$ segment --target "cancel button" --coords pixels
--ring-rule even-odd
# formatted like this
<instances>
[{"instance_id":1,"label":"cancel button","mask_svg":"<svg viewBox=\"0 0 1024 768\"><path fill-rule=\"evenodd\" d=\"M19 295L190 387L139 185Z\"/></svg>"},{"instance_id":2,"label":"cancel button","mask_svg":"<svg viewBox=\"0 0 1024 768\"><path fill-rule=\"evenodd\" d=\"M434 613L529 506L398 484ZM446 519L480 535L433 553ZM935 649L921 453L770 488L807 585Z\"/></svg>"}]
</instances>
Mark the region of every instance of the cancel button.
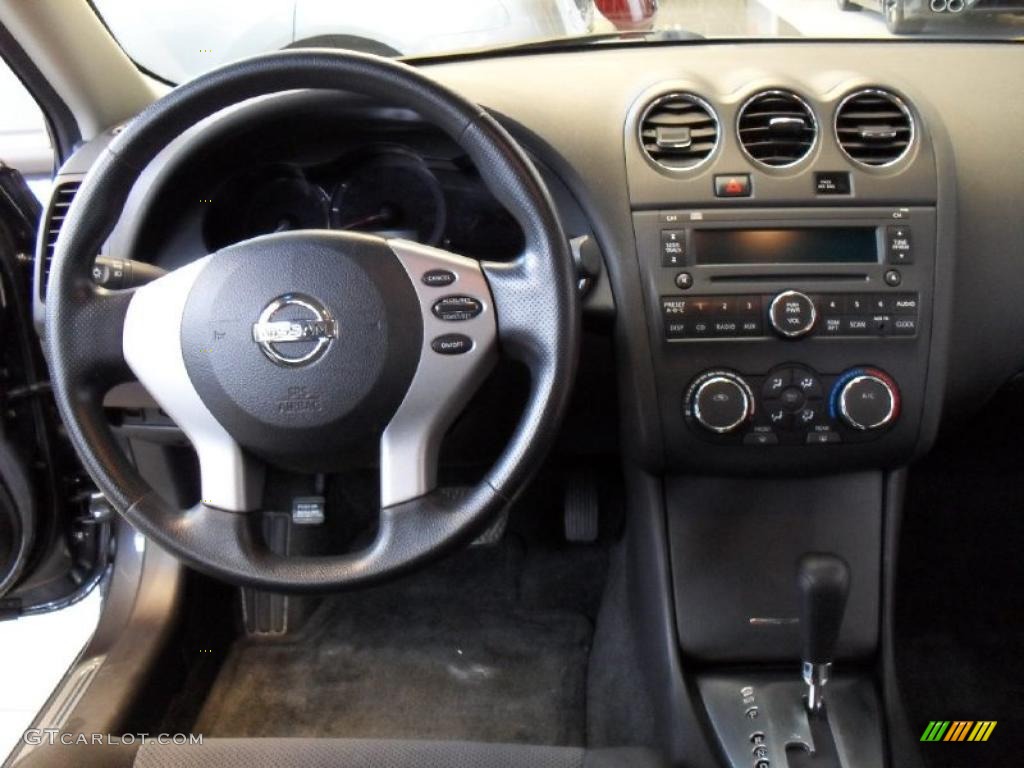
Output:
<instances>
[{"instance_id":1,"label":"cancel button","mask_svg":"<svg viewBox=\"0 0 1024 768\"><path fill-rule=\"evenodd\" d=\"M435 338L430 344L434 352L444 355L459 355L467 352L471 350L473 346L473 340L467 336L460 334L447 334Z\"/></svg>"}]
</instances>

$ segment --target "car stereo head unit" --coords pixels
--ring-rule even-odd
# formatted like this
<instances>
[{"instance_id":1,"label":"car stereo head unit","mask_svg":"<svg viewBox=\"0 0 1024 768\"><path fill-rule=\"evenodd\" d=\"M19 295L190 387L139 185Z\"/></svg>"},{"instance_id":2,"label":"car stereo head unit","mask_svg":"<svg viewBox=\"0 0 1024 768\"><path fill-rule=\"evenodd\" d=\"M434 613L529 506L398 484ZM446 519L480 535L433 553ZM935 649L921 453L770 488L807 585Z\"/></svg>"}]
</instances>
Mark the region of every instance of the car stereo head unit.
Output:
<instances>
[{"instance_id":1,"label":"car stereo head unit","mask_svg":"<svg viewBox=\"0 0 1024 768\"><path fill-rule=\"evenodd\" d=\"M928 357L935 256L935 209L928 207L830 208L637 211L633 213L669 462L726 470L750 466L751 462L804 470L815 466L834 467L837 451L844 454L845 467L905 459L916 437Z\"/></svg>"}]
</instances>

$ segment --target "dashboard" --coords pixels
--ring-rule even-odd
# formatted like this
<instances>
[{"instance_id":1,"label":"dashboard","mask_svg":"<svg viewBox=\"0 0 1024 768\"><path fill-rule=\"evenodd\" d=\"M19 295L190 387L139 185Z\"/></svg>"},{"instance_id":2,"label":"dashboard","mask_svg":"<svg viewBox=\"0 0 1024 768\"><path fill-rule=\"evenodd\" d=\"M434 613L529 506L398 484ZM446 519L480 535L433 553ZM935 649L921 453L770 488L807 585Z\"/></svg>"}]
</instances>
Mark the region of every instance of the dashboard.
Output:
<instances>
[{"instance_id":1,"label":"dashboard","mask_svg":"<svg viewBox=\"0 0 1024 768\"><path fill-rule=\"evenodd\" d=\"M607 332L615 346L618 392L623 450L652 471L797 474L906 464L931 446L945 414L970 414L1024 366L1024 315L1010 312L1024 283L1023 99L1012 92L1024 78L1019 46L1012 43L942 43L942 58L927 55L939 46L911 41L800 43L702 43L446 60L421 65L430 75L488 108L536 159L557 203L569 237L588 235L600 246L602 281L584 310L615 317ZM476 171L448 141L399 109L306 91L251 102L180 138L144 176L106 250L172 269L225 245L266 232L314 226L404 236L478 258L511 259L523 248L523 233L482 184ZM63 169L58 185L80 179L96 149L86 148ZM974 56L1007 77L980 81L958 64Z\"/></svg>"}]
</instances>

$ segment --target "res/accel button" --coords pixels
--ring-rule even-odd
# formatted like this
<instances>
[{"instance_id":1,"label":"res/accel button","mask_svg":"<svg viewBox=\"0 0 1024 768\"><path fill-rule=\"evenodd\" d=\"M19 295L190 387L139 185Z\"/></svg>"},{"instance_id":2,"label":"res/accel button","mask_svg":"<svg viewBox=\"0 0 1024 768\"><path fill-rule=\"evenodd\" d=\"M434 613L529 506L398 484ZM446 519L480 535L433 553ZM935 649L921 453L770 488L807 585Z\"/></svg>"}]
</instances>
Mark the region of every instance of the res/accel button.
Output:
<instances>
[{"instance_id":1,"label":"res/accel button","mask_svg":"<svg viewBox=\"0 0 1024 768\"><path fill-rule=\"evenodd\" d=\"M436 302L432 309L434 315L443 321L456 322L470 320L480 315L483 310L483 305L479 300L468 296L447 296Z\"/></svg>"}]
</instances>

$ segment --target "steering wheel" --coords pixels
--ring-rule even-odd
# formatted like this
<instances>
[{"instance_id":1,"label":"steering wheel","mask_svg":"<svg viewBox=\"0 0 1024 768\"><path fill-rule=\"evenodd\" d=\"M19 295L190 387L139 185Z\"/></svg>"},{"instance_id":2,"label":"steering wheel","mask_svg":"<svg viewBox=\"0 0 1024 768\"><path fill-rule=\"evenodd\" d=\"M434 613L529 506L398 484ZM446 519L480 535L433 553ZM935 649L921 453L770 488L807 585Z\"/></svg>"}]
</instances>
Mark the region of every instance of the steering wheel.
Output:
<instances>
[{"instance_id":1,"label":"steering wheel","mask_svg":"<svg viewBox=\"0 0 1024 768\"><path fill-rule=\"evenodd\" d=\"M549 449L566 408L579 351L580 309L568 244L549 194L535 168L514 139L483 110L406 65L368 55L305 49L265 55L218 69L174 90L134 119L94 164L75 197L56 245L47 292L46 343L55 397L69 435L92 479L119 512L142 533L196 568L234 583L292 591L328 590L382 579L422 563L478 535L522 489ZM245 100L292 89L324 89L359 94L411 109L446 133L471 157L489 189L521 224L527 245L511 263L481 262L412 242L334 231L301 231L254 238L211 254L135 290L111 291L96 286L90 277L94 257L115 226L134 183L151 160L172 140L201 120ZM318 557L286 557L269 550L260 532L263 469L269 464L300 471L322 471L368 449L379 449L381 505L377 537L365 551ZM437 455L443 435L501 353L525 363L532 379L526 407L508 444L480 483L456 499L437 488ZM187 436L200 459L201 501L191 509L174 509L149 486L120 449L102 407L108 388L135 376Z\"/></svg>"}]
</instances>

